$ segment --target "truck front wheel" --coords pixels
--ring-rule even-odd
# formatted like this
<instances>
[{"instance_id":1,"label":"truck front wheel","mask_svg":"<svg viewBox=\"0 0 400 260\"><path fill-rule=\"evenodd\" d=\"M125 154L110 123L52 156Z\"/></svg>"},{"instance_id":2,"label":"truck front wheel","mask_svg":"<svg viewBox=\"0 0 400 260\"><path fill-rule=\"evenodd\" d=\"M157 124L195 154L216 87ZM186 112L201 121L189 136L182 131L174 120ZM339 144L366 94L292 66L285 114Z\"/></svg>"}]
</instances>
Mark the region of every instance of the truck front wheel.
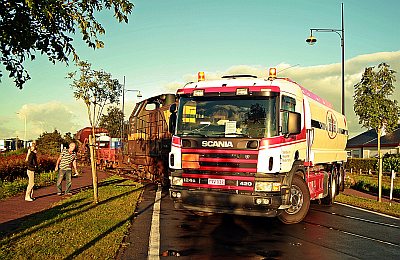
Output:
<instances>
[{"instance_id":1,"label":"truck front wheel","mask_svg":"<svg viewBox=\"0 0 400 260\"><path fill-rule=\"evenodd\" d=\"M292 180L291 193L291 199L290 197L291 204L290 208L283 210L280 215L278 215L279 220L286 224L293 224L301 222L304 219L308 212L310 204L310 194L307 185L303 179L299 175L295 175Z\"/></svg>"}]
</instances>

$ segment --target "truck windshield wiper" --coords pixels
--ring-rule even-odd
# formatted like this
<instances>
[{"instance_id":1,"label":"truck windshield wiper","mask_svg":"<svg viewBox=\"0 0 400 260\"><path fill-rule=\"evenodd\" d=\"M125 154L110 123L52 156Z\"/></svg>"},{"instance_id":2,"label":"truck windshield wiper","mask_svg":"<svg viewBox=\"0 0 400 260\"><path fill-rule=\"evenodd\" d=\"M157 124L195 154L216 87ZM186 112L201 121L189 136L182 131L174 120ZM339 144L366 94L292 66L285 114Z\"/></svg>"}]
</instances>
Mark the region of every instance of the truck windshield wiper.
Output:
<instances>
[{"instance_id":1,"label":"truck windshield wiper","mask_svg":"<svg viewBox=\"0 0 400 260\"><path fill-rule=\"evenodd\" d=\"M181 134L184 136L196 136L205 137L209 137L206 135L201 133L195 132L191 131L193 132L185 133Z\"/></svg>"},{"instance_id":2,"label":"truck windshield wiper","mask_svg":"<svg viewBox=\"0 0 400 260\"><path fill-rule=\"evenodd\" d=\"M217 136L227 136L244 137L251 138L247 135L242 133L228 133L230 134L222 133L217 133L212 135Z\"/></svg>"}]
</instances>

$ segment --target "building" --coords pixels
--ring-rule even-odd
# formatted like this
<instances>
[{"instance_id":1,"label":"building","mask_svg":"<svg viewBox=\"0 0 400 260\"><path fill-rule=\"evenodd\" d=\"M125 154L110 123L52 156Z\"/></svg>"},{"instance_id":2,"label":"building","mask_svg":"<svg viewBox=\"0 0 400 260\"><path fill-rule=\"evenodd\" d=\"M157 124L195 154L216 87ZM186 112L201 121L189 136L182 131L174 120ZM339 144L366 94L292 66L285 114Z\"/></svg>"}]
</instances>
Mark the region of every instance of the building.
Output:
<instances>
[{"instance_id":1,"label":"building","mask_svg":"<svg viewBox=\"0 0 400 260\"><path fill-rule=\"evenodd\" d=\"M348 140L347 144L346 149L349 155L353 158L366 158L377 157L378 154L377 149L377 134L375 130L371 129L352 138ZM400 124L398 127L391 133L385 135L381 137L381 146L382 154L400 154Z\"/></svg>"},{"instance_id":2,"label":"building","mask_svg":"<svg viewBox=\"0 0 400 260\"><path fill-rule=\"evenodd\" d=\"M11 151L16 150L25 146L26 146L26 142L22 140L17 138L1 139L0 140L0 152Z\"/></svg>"}]
</instances>

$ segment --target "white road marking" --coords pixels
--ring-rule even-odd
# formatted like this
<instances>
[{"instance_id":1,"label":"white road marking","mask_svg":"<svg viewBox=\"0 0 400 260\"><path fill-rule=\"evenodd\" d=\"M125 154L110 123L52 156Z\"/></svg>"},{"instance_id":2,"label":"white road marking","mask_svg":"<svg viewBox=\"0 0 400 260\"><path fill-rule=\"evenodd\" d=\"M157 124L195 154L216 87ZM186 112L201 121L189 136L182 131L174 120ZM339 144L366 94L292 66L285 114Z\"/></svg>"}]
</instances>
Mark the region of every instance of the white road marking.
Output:
<instances>
[{"instance_id":1,"label":"white road marking","mask_svg":"<svg viewBox=\"0 0 400 260\"><path fill-rule=\"evenodd\" d=\"M400 220L400 218L388 215L382 213L376 212L361 208L346 204L338 202L333 202L336 204L348 207L355 209L356 209L370 213L385 217L397 220Z\"/></svg>"},{"instance_id":2,"label":"white road marking","mask_svg":"<svg viewBox=\"0 0 400 260\"><path fill-rule=\"evenodd\" d=\"M379 222L374 221L366 219L355 217L347 215L343 215L348 218L357 220L361 221L375 224L382 225L395 228L400 228L400 226L390 224Z\"/></svg>"},{"instance_id":3,"label":"white road marking","mask_svg":"<svg viewBox=\"0 0 400 260\"><path fill-rule=\"evenodd\" d=\"M385 244L396 247L400 247L400 245L385 241L364 236L349 232L340 230L339 231L345 234L357 237L364 239L373 241Z\"/></svg>"},{"instance_id":4,"label":"white road marking","mask_svg":"<svg viewBox=\"0 0 400 260\"><path fill-rule=\"evenodd\" d=\"M160 247L160 213L161 191L161 186L159 185L156 193L154 206L153 207L152 221L150 235L149 240L148 259L152 260L156 260L160 259L160 251L159 253Z\"/></svg>"}]
</instances>

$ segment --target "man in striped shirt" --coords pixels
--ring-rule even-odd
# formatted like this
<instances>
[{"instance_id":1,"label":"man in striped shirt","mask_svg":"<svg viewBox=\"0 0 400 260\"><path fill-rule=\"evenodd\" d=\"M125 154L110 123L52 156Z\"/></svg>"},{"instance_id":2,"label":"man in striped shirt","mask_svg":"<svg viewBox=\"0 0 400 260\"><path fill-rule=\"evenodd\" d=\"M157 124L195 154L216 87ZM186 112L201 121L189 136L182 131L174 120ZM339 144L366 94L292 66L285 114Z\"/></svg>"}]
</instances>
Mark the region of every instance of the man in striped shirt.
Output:
<instances>
[{"instance_id":1,"label":"man in striped shirt","mask_svg":"<svg viewBox=\"0 0 400 260\"><path fill-rule=\"evenodd\" d=\"M57 182L57 193L58 195L62 195L62 182L64 178L64 174L65 176L66 182L66 186L65 195L72 195L72 193L70 193L71 184L72 172L72 165L75 171L75 175L73 176L77 176L78 174L76 163L76 155L75 151L76 145L75 143L70 143L69 145L69 149L64 148L61 153L58 159L56 164L55 171L59 170L59 172Z\"/></svg>"}]
</instances>

